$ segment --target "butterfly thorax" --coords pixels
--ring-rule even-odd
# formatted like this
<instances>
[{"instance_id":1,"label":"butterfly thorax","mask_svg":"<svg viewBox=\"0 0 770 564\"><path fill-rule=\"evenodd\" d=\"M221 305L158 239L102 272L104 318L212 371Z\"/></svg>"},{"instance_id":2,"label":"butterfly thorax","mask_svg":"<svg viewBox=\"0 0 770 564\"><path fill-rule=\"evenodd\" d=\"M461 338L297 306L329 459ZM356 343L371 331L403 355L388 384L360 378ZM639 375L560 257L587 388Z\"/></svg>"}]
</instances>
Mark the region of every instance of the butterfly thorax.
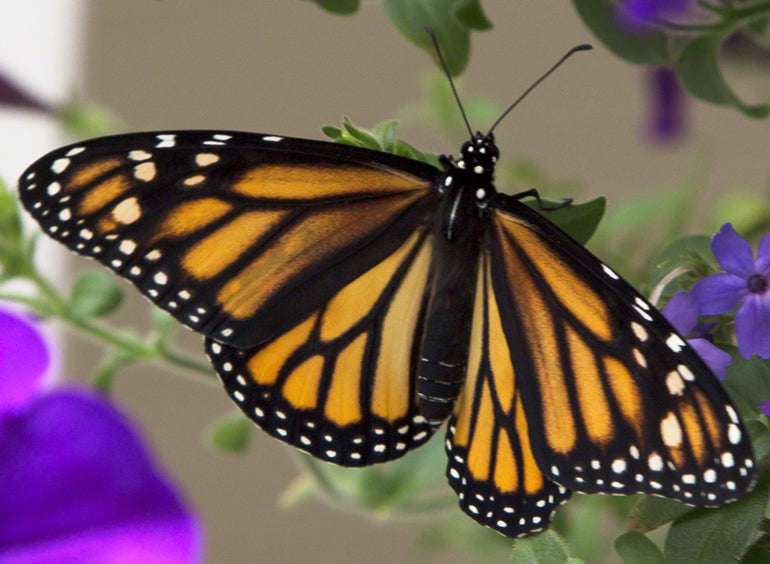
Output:
<instances>
[{"instance_id":1,"label":"butterfly thorax","mask_svg":"<svg viewBox=\"0 0 770 564\"><path fill-rule=\"evenodd\" d=\"M441 161L447 169L438 187L443 199L443 209L441 215L441 232L446 240L452 242L463 236L469 222L482 215L486 209L490 199L495 193L493 182L495 166L500 153L494 142L494 137L491 133L486 136L478 132L462 146L460 158L455 161L450 157L442 156Z\"/></svg>"}]
</instances>

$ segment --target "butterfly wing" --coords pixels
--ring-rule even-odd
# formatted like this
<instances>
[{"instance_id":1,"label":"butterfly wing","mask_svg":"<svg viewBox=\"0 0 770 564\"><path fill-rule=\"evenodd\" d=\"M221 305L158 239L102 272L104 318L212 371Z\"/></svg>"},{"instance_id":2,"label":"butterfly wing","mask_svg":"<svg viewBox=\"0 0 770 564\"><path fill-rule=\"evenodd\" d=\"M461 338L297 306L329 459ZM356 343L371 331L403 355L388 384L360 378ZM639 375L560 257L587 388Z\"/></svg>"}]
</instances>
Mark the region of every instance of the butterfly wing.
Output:
<instances>
[{"instance_id":1,"label":"butterfly wing","mask_svg":"<svg viewBox=\"0 0 770 564\"><path fill-rule=\"evenodd\" d=\"M20 200L48 234L79 253L93 257L133 283L157 305L194 330L237 347L251 347L287 331L316 311L341 289L399 249L430 216L436 202L430 186L438 171L432 166L380 152L328 143L249 133L198 131L167 133L139 133L92 140L59 149L37 161L20 177Z\"/></svg>"},{"instance_id":2,"label":"butterfly wing","mask_svg":"<svg viewBox=\"0 0 770 564\"><path fill-rule=\"evenodd\" d=\"M422 444L431 436L433 430L418 413L415 372L417 368L424 316L428 301L431 274L432 236L426 227L418 230L390 256L349 283L294 327L272 340L255 348L237 349L206 338L206 349L229 394L250 418L272 435L321 459L345 466L360 466L393 459Z\"/></svg>"},{"instance_id":3,"label":"butterfly wing","mask_svg":"<svg viewBox=\"0 0 770 564\"><path fill-rule=\"evenodd\" d=\"M692 348L645 299L609 268L540 215L514 199L501 197L489 224L491 247L491 278L524 407L534 457L547 479L579 492L622 494L641 492L665 496L698 506L717 506L739 498L753 487L755 479L754 459L750 439L724 389Z\"/></svg>"},{"instance_id":4,"label":"butterfly wing","mask_svg":"<svg viewBox=\"0 0 770 564\"><path fill-rule=\"evenodd\" d=\"M450 484L458 494L461 508L473 519L508 536L516 536L540 530L548 525L552 512L569 498L569 491L544 476L534 457L526 412L523 402L521 375L513 370L512 351L504 333L506 329L503 323L506 314L492 285L491 266L492 259L488 245L484 245L477 279L466 381L450 421L446 444L448 459L447 475Z\"/></svg>"}]
</instances>

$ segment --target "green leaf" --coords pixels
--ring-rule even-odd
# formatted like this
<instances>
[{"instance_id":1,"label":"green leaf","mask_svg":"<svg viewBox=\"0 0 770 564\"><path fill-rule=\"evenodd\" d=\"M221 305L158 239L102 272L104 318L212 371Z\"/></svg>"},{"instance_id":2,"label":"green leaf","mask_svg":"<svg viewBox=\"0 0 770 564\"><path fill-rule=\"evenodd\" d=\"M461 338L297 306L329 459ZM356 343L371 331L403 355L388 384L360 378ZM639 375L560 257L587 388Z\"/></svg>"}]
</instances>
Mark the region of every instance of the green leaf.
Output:
<instances>
[{"instance_id":1,"label":"green leaf","mask_svg":"<svg viewBox=\"0 0 770 564\"><path fill-rule=\"evenodd\" d=\"M67 306L67 310L70 315L80 318L97 317L107 315L116 309L122 301L124 293L114 280L108 273L100 271L93 271L82 275L75 281Z\"/></svg>"},{"instance_id":2,"label":"green leaf","mask_svg":"<svg viewBox=\"0 0 770 564\"><path fill-rule=\"evenodd\" d=\"M768 501L768 474L766 466L760 465L760 478L753 491L740 500L717 509L698 509L676 520L670 529L665 542L665 557L667 562L675 563L724 562L738 562L756 535L762 522Z\"/></svg>"},{"instance_id":3,"label":"green leaf","mask_svg":"<svg viewBox=\"0 0 770 564\"><path fill-rule=\"evenodd\" d=\"M670 65L668 38L664 32L656 29L643 29L631 30L623 27L616 13L618 3L608 0L573 0L573 5L585 24L605 46L621 58L635 64L660 65Z\"/></svg>"},{"instance_id":4,"label":"green leaf","mask_svg":"<svg viewBox=\"0 0 770 564\"><path fill-rule=\"evenodd\" d=\"M749 359L745 359L738 352L736 348L730 351L732 362L727 368L727 379L732 389L746 399L759 403L770 400L770 363L755 356Z\"/></svg>"},{"instance_id":5,"label":"green leaf","mask_svg":"<svg viewBox=\"0 0 770 564\"><path fill-rule=\"evenodd\" d=\"M323 126L322 131L334 141L343 144L367 148L382 151L417 160L430 164L438 168L440 164L437 156L422 152L400 139L396 139L395 129L398 122L393 120L380 123L371 131L367 130L356 125L345 116L343 122L344 129L329 125Z\"/></svg>"},{"instance_id":6,"label":"green leaf","mask_svg":"<svg viewBox=\"0 0 770 564\"><path fill-rule=\"evenodd\" d=\"M310 0L326 11L339 15L349 15L355 13L359 8L360 0Z\"/></svg>"},{"instance_id":7,"label":"green leaf","mask_svg":"<svg viewBox=\"0 0 770 564\"><path fill-rule=\"evenodd\" d=\"M394 153L396 145L395 129L398 123L396 120L391 120L383 122L374 127L373 134L380 140L381 148L382 150L389 153Z\"/></svg>"},{"instance_id":8,"label":"green leaf","mask_svg":"<svg viewBox=\"0 0 770 564\"><path fill-rule=\"evenodd\" d=\"M642 533L649 532L695 510L693 508L671 499L657 497L647 495L642 497L629 515L627 529Z\"/></svg>"},{"instance_id":9,"label":"green leaf","mask_svg":"<svg viewBox=\"0 0 770 564\"><path fill-rule=\"evenodd\" d=\"M219 450L234 453L243 452L248 446L251 435L251 430L253 427L253 423L245 417L243 413L239 411L234 411L210 423L207 427L204 433L204 437L205 443Z\"/></svg>"},{"instance_id":10,"label":"green leaf","mask_svg":"<svg viewBox=\"0 0 770 564\"><path fill-rule=\"evenodd\" d=\"M556 564L560 563L569 564L581 562L570 554L564 540L550 529L538 534L527 536L516 541L509 560L509 564Z\"/></svg>"},{"instance_id":11,"label":"green leaf","mask_svg":"<svg viewBox=\"0 0 770 564\"><path fill-rule=\"evenodd\" d=\"M614 545L617 552L621 557L624 563L629 564L666 564L662 553L658 546L643 534L635 531L630 531L618 537L615 541Z\"/></svg>"},{"instance_id":12,"label":"green leaf","mask_svg":"<svg viewBox=\"0 0 770 564\"><path fill-rule=\"evenodd\" d=\"M382 150L381 145L376 137L368 131L355 125L346 116L343 120L343 126L346 132L350 134L355 140L359 142L361 146L374 150Z\"/></svg>"},{"instance_id":13,"label":"green leaf","mask_svg":"<svg viewBox=\"0 0 770 564\"><path fill-rule=\"evenodd\" d=\"M152 321L157 331L157 343L166 343L168 340L171 334L180 324L167 312L157 307L153 307L150 311Z\"/></svg>"},{"instance_id":14,"label":"green leaf","mask_svg":"<svg viewBox=\"0 0 770 564\"><path fill-rule=\"evenodd\" d=\"M691 41L685 46L676 62L676 69L683 86L695 97L714 104L732 106L738 109L748 116L754 118L764 118L768 116L770 108L767 104L749 105L741 101L728 85L719 65L718 54L724 35L709 35L699 37Z\"/></svg>"},{"instance_id":15,"label":"green leaf","mask_svg":"<svg viewBox=\"0 0 770 564\"><path fill-rule=\"evenodd\" d=\"M449 505L456 507L456 497L447 495L443 470L446 460L443 443L439 441L430 441L427 445L408 453L398 460L365 468L345 468L321 461L304 454L299 454L298 461L314 480L317 490L336 503L373 512L387 513L396 509L407 509L414 513L422 510L433 515L437 508L445 509ZM441 484L437 498L431 489L431 484Z\"/></svg>"},{"instance_id":16,"label":"green leaf","mask_svg":"<svg viewBox=\"0 0 770 564\"><path fill-rule=\"evenodd\" d=\"M745 554L741 561L742 564L767 564L770 560L770 536L766 535L762 535L759 540L754 543Z\"/></svg>"},{"instance_id":17,"label":"green leaf","mask_svg":"<svg viewBox=\"0 0 770 564\"><path fill-rule=\"evenodd\" d=\"M322 128L322 132L328 137L334 141L338 141L342 138L343 130L338 127L330 125L323 125Z\"/></svg>"},{"instance_id":18,"label":"green leaf","mask_svg":"<svg viewBox=\"0 0 770 564\"><path fill-rule=\"evenodd\" d=\"M606 198L602 196L580 204L571 204L552 210L541 210L536 200L528 200L524 203L561 228L582 245L586 244L595 231L604 213L606 206ZM546 208L559 205L561 203L542 200L542 203Z\"/></svg>"},{"instance_id":19,"label":"green leaf","mask_svg":"<svg viewBox=\"0 0 770 564\"><path fill-rule=\"evenodd\" d=\"M136 362L136 358L125 354L121 354L114 350L111 350L107 361L100 365L96 371L91 377L90 381L92 386L99 391L107 395L111 393L115 378L121 369Z\"/></svg>"},{"instance_id":20,"label":"green leaf","mask_svg":"<svg viewBox=\"0 0 770 564\"><path fill-rule=\"evenodd\" d=\"M89 102L84 102L74 96L58 108L58 119L62 128L73 138L85 138L102 136L120 129L118 120L106 110Z\"/></svg>"},{"instance_id":21,"label":"green leaf","mask_svg":"<svg viewBox=\"0 0 770 564\"><path fill-rule=\"evenodd\" d=\"M459 75L464 69L468 61L470 46L470 36L469 27L454 16L459 5L461 9L467 6L467 0L383 0L383 6L386 13L398 30L413 43L425 51L436 60L435 48L428 34L425 30L426 26L432 28L436 35L450 74L454 76Z\"/></svg>"},{"instance_id":22,"label":"green leaf","mask_svg":"<svg viewBox=\"0 0 770 564\"><path fill-rule=\"evenodd\" d=\"M652 262L648 282L649 287L654 288L661 282L664 277L672 273L676 268L684 268L687 272L677 278L677 282L673 285L674 291L667 292L672 295L676 290L684 289L694 283L696 275L700 274L705 275L710 273L699 272L704 269L704 261L712 260L713 256L710 246L710 237L703 235L691 235L677 238L662 250ZM669 281L668 287L675 281Z\"/></svg>"},{"instance_id":23,"label":"green leaf","mask_svg":"<svg viewBox=\"0 0 770 564\"><path fill-rule=\"evenodd\" d=\"M455 15L458 20L471 29L483 31L492 28L492 22L486 17L478 0L459 0L455 9Z\"/></svg>"},{"instance_id":24,"label":"green leaf","mask_svg":"<svg viewBox=\"0 0 770 564\"><path fill-rule=\"evenodd\" d=\"M22 232L22 225L17 202L16 195L9 190L4 182L0 181L0 236L4 245L10 239L17 241L21 240Z\"/></svg>"}]
</instances>

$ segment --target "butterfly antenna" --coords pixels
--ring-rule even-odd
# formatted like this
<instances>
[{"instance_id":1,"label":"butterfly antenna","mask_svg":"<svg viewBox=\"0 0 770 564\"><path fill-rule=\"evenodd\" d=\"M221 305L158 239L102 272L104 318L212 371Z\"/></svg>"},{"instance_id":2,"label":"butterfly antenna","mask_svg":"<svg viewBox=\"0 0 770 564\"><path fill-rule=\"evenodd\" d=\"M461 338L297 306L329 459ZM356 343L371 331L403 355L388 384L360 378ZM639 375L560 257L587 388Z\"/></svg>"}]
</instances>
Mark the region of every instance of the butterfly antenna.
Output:
<instances>
[{"instance_id":1,"label":"butterfly antenna","mask_svg":"<svg viewBox=\"0 0 770 564\"><path fill-rule=\"evenodd\" d=\"M431 38L443 69L447 77L453 93L459 107L460 111L469 133L470 137L473 138L473 132L465 112L461 101L442 53L438 43L437 38L433 29L427 26L426 25L425 30Z\"/></svg>"},{"instance_id":2,"label":"butterfly antenna","mask_svg":"<svg viewBox=\"0 0 770 564\"><path fill-rule=\"evenodd\" d=\"M592 46L588 44L582 44L572 48L564 55L546 72L519 96L494 123L488 131L487 135L491 134L496 127L528 94L543 81L573 54L579 51L591 50Z\"/></svg>"}]
</instances>

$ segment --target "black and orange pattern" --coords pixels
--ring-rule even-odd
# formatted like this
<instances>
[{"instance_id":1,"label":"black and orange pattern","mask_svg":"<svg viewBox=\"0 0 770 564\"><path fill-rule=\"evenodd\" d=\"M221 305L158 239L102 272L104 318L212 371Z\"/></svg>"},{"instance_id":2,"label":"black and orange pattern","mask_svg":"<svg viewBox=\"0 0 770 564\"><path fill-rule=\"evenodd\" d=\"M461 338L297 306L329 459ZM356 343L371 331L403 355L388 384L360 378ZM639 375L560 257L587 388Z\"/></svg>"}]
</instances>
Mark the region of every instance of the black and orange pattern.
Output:
<instances>
[{"instance_id":1,"label":"black and orange pattern","mask_svg":"<svg viewBox=\"0 0 770 564\"><path fill-rule=\"evenodd\" d=\"M183 131L132 134L88 141L59 149L32 165L20 179L20 198L47 233L77 252L95 258L132 282L157 305L206 337L206 350L229 394L250 418L272 435L319 458L346 466L360 466L394 459L423 444L443 421L449 419L447 475L466 514L510 537L541 530L572 491L615 494L652 493L700 506L718 506L739 498L754 486L754 460L748 435L726 393L695 352L644 298L610 269L517 197L498 194L492 182L498 153L491 134L473 136L456 162L443 157L444 170L389 154L328 143L237 132Z\"/></svg>"}]
</instances>

